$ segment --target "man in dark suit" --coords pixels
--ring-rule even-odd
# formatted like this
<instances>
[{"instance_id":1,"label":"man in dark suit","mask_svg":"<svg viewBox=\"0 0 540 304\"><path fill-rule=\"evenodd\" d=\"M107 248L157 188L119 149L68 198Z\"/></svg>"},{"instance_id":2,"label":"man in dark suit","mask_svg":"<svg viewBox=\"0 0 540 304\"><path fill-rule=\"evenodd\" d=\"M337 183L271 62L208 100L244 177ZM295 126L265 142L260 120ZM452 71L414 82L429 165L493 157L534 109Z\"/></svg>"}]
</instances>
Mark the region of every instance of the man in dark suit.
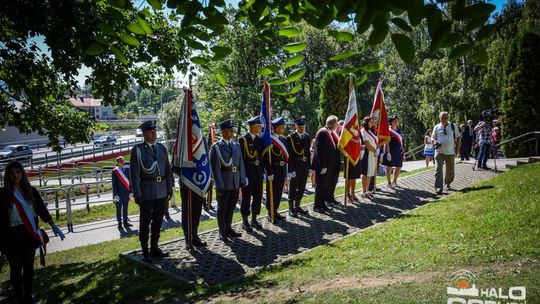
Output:
<instances>
[{"instance_id":1,"label":"man in dark suit","mask_svg":"<svg viewBox=\"0 0 540 304\"><path fill-rule=\"evenodd\" d=\"M249 181L249 185L242 187L241 213L243 220L243 229L248 232L252 232L252 227L258 229L263 229L257 220L257 216L260 214L263 188L263 179L264 169L262 163L262 142L259 136L261 129L261 122L259 116L256 116L247 121L249 129L239 141L247 177ZM251 212L251 225L248 218Z\"/></svg>"},{"instance_id":2,"label":"man in dark suit","mask_svg":"<svg viewBox=\"0 0 540 304\"><path fill-rule=\"evenodd\" d=\"M153 121L146 121L138 127L143 131L144 142L136 145L132 148L130 164L130 174L133 194L135 201L140 206L140 219L139 238L141 245L144 260L148 262L150 257L161 258L168 256L168 254L161 251L158 246L160 231L168 201L172 197L173 191L173 177L167 151L165 146L156 142L157 135L156 131L156 127ZM148 249L148 241L150 232L150 252Z\"/></svg>"},{"instance_id":3,"label":"man in dark suit","mask_svg":"<svg viewBox=\"0 0 540 304\"><path fill-rule=\"evenodd\" d=\"M128 222L128 205L131 195L132 197L131 190L130 173L129 166L125 166L125 161L124 157L120 156L116 158L117 165L112 171L112 183L113 197L116 209L116 215L119 229L123 228L122 227L122 222L126 228L134 226Z\"/></svg>"},{"instance_id":4,"label":"man in dark suit","mask_svg":"<svg viewBox=\"0 0 540 304\"><path fill-rule=\"evenodd\" d=\"M471 150L474 140L474 136L475 132L469 124L461 125L464 127L461 131L461 139L462 137L460 151L461 160L470 160L470 154Z\"/></svg>"},{"instance_id":5,"label":"man in dark suit","mask_svg":"<svg viewBox=\"0 0 540 304\"><path fill-rule=\"evenodd\" d=\"M307 214L307 211L300 207L301 202L305 189L308 175L309 175L311 161L310 160L310 141L309 136L305 131L306 122L304 118L300 118L295 120L294 119L296 130L287 136L287 143L289 154L288 170L290 177L290 187L288 196L289 202L289 215L293 217L297 217L298 213L303 214Z\"/></svg>"},{"instance_id":6,"label":"man in dark suit","mask_svg":"<svg viewBox=\"0 0 540 304\"><path fill-rule=\"evenodd\" d=\"M338 120L336 116L332 115L326 119L326 126L318 130L315 139L315 149L312 164L312 168L315 170L317 183L315 193L315 200L313 210L319 213L325 213L331 210L328 206L333 198L331 188L335 188L334 180L336 171L339 172L340 157L339 156L338 143L339 139L335 131Z\"/></svg>"},{"instance_id":7,"label":"man in dark suit","mask_svg":"<svg viewBox=\"0 0 540 304\"><path fill-rule=\"evenodd\" d=\"M287 175L287 165L289 154L287 147L286 138L282 135L285 130L285 120L281 116L272 121L273 132L271 133L273 147L270 150L270 157L267 156L263 157L267 171L267 196L266 205L268 212L268 217L270 222L274 223L278 220L285 220L285 217L279 214L278 211ZM270 181L272 181L272 206L270 203ZM271 217L273 213L274 218Z\"/></svg>"},{"instance_id":8,"label":"man in dark suit","mask_svg":"<svg viewBox=\"0 0 540 304\"><path fill-rule=\"evenodd\" d=\"M211 147L210 154L210 164L217 194L218 207L217 214L220 240L227 242L229 237L238 237L242 235L232 229L232 220L236 204L239 194L240 187L249 185L246 175L240 147L238 143L233 140L233 130L234 124L232 120L227 120L219 124L222 134L222 138Z\"/></svg>"}]
</instances>

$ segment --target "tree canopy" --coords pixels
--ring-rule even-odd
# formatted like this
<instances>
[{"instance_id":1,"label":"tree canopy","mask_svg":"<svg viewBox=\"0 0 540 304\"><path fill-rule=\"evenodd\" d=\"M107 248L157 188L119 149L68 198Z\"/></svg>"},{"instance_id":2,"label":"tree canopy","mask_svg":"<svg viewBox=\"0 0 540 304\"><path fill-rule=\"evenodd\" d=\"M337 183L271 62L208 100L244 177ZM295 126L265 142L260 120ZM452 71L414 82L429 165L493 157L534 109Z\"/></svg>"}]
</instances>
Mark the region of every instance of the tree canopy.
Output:
<instances>
[{"instance_id":1,"label":"tree canopy","mask_svg":"<svg viewBox=\"0 0 540 304\"><path fill-rule=\"evenodd\" d=\"M244 22L252 27L253 34L266 46L258 51L262 62L281 59L282 65L261 65L256 72L257 76L269 78L275 87L282 86L284 97L290 102L296 102L295 94L301 89L295 83L314 74L305 67L297 66L306 59L305 51L308 44L299 40L303 32L301 22L325 31L341 43L353 43L356 35L366 33L367 39L355 49L348 49L329 58L334 61L345 60L358 55L384 42L388 37L400 58L407 63L412 63L418 54L413 39L414 29L426 23L429 52L434 53L441 49L448 49L447 58L453 59L468 55L481 64L487 61L486 40L495 29L494 24L486 24L494 5L482 2L470 2L464 0L425 2L421 0L370 0L366 1L332 0L271 1L265 0L240 1L238 10L230 15L223 0L212 0L201 2L194 0L150 0L136 4L127 0L41 0L6 1L0 15L0 80L1 112L0 123L18 127L24 132L36 130L49 135L52 146L57 145L58 135L72 142L87 140L93 120L87 115L72 110L65 98L78 89L75 79L81 68L87 67L91 72L87 82L92 85L93 94L103 97L105 103L119 103L122 95L134 80L143 87L153 87L159 85L164 77L178 71L194 73L212 71L220 84L226 84L230 80L228 68L210 69L232 53L232 47L223 43L220 38L233 21ZM380 66L378 62L368 62L361 65L343 66L342 73L356 73L357 86L367 79L364 75ZM333 26L337 22L347 25L347 29ZM55 124L50 117L59 117L62 123ZM13 101L20 101L23 105L16 108Z\"/></svg>"}]
</instances>

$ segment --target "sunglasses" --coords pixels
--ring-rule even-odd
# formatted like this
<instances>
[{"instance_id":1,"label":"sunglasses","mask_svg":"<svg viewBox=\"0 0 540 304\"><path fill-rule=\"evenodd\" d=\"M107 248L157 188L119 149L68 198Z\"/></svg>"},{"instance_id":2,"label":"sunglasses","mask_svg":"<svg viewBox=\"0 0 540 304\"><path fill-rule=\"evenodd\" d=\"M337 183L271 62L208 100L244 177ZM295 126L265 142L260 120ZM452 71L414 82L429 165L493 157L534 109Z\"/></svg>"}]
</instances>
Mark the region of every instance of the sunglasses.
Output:
<instances>
[{"instance_id":1,"label":"sunglasses","mask_svg":"<svg viewBox=\"0 0 540 304\"><path fill-rule=\"evenodd\" d=\"M444 135L447 135L447 131L445 127L443 130L444 131Z\"/></svg>"}]
</instances>

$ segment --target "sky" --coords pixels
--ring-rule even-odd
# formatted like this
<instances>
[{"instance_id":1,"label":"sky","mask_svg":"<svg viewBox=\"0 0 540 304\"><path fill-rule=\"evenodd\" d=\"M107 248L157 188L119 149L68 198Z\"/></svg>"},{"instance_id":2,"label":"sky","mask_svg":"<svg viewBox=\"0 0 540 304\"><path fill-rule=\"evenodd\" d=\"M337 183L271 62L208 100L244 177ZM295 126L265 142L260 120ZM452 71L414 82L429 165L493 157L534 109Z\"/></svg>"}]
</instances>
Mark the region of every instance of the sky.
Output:
<instances>
[{"instance_id":1,"label":"sky","mask_svg":"<svg viewBox=\"0 0 540 304\"><path fill-rule=\"evenodd\" d=\"M85 66L80 69L79 70L79 75L75 78L82 87L86 78L91 72L91 70L87 67ZM488 3L493 3L496 7L496 11L495 9L494 13L500 12L503 8L506 2L506 0L487 0ZM231 4L236 7L239 1L237 0L225 0L226 4ZM146 3L141 3L145 0L137 0L136 3L137 7L141 4L146 5ZM174 76L176 77L174 78L181 78L179 79L185 78L184 75L178 74Z\"/></svg>"}]
</instances>

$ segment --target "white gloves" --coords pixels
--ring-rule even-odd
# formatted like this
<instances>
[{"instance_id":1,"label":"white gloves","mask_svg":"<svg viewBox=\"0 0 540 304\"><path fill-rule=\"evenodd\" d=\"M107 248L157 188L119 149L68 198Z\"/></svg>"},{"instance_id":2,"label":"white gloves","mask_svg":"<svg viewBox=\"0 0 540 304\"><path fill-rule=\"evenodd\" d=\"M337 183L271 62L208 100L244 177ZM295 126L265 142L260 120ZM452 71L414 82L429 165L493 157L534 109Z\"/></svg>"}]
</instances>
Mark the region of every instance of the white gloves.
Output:
<instances>
[{"instance_id":1,"label":"white gloves","mask_svg":"<svg viewBox=\"0 0 540 304\"><path fill-rule=\"evenodd\" d=\"M249 181L247 177L246 177L245 181L244 186L248 186L249 185Z\"/></svg>"},{"instance_id":2,"label":"white gloves","mask_svg":"<svg viewBox=\"0 0 540 304\"><path fill-rule=\"evenodd\" d=\"M132 200L133 198L133 193L129 193L129 200Z\"/></svg>"},{"instance_id":3,"label":"white gloves","mask_svg":"<svg viewBox=\"0 0 540 304\"><path fill-rule=\"evenodd\" d=\"M268 181L273 181L274 179L274 175L268 175L267 178Z\"/></svg>"},{"instance_id":4,"label":"white gloves","mask_svg":"<svg viewBox=\"0 0 540 304\"><path fill-rule=\"evenodd\" d=\"M312 169L309 169L308 175L311 176L311 175L313 171Z\"/></svg>"},{"instance_id":5,"label":"white gloves","mask_svg":"<svg viewBox=\"0 0 540 304\"><path fill-rule=\"evenodd\" d=\"M390 161L391 161L392 158L390 153L387 153L387 160Z\"/></svg>"},{"instance_id":6,"label":"white gloves","mask_svg":"<svg viewBox=\"0 0 540 304\"><path fill-rule=\"evenodd\" d=\"M327 168L322 168L321 171L322 176L323 175L327 173Z\"/></svg>"},{"instance_id":7,"label":"white gloves","mask_svg":"<svg viewBox=\"0 0 540 304\"><path fill-rule=\"evenodd\" d=\"M113 199L115 202L119 202L120 200L120 199L119 195L115 195L113 198Z\"/></svg>"},{"instance_id":8,"label":"white gloves","mask_svg":"<svg viewBox=\"0 0 540 304\"><path fill-rule=\"evenodd\" d=\"M52 224L51 227L55 236L59 236L62 241L65 239L65 236L61 230L60 230L56 224Z\"/></svg>"}]
</instances>

